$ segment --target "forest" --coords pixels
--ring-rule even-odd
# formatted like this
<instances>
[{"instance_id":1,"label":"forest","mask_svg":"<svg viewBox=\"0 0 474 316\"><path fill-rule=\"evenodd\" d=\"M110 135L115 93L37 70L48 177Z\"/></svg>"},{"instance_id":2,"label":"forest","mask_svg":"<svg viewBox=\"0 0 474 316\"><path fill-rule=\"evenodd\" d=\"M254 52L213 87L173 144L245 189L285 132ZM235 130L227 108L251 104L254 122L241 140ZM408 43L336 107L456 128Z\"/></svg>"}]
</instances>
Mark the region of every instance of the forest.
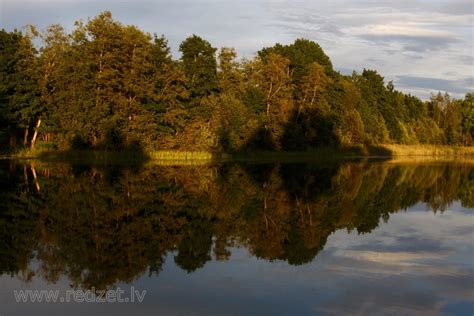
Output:
<instances>
[{"instance_id":1,"label":"forest","mask_svg":"<svg viewBox=\"0 0 474 316\"><path fill-rule=\"evenodd\" d=\"M51 25L41 32L29 25L22 31L0 31L0 148L30 148L39 147L58 150L77 149L119 150L128 149L225 152L270 151L303 151L319 147L337 147L380 144L443 144L468 146L474 143L474 93L467 93L464 99L455 99L446 94L434 94L429 101L396 90L392 82L385 83L384 78L375 70L364 69L362 73L342 74L334 69L330 59L318 44L302 38L289 45L276 44L262 49L252 58L239 58L235 49L226 47L218 49L196 34L189 37L179 45L180 59L174 59L165 37L145 33L135 26L125 25L113 19L112 14L106 11L86 22L78 21L70 33L60 25Z\"/></svg>"}]
</instances>

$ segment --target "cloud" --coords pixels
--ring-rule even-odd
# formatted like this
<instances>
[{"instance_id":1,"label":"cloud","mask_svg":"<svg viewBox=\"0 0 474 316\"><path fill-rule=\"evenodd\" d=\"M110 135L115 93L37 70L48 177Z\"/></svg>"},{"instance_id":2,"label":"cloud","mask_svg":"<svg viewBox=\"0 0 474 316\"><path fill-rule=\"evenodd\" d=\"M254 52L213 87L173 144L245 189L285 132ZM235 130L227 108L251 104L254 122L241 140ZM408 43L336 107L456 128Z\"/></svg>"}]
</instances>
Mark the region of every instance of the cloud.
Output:
<instances>
[{"instance_id":1,"label":"cloud","mask_svg":"<svg viewBox=\"0 0 474 316\"><path fill-rule=\"evenodd\" d=\"M364 34L359 37L373 43L377 45L385 45L393 43L400 44L402 49L406 52L408 51L415 52L427 52L446 49L450 44L458 42L458 40L454 38L450 37L414 35L392 34L381 35L375 34ZM394 51L390 50L392 52Z\"/></svg>"},{"instance_id":2,"label":"cloud","mask_svg":"<svg viewBox=\"0 0 474 316\"><path fill-rule=\"evenodd\" d=\"M451 32L427 29L417 26L412 26L393 24L385 24L383 25L368 25L357 29L353 34L374 44L379 45L388 45L392 43L399 44L404 52L410 51L417 52L426 52L438 50L444 50L452 44L461 42L461 40L457 38L455 34ZM393 48L389 51L393 53Z\"/></svg>"},{"instance_id":3,"label":"cloud","mask_svg":"<svg viewBox=\"0 0 474 316\"><path fill-rule=\"evenodd\" d=\"M358 1L337 0L333 1L297 1L296 3L287 1L278 1L272 7L274 26L280 27L281 31L294 37L305 36L323 43L323 48L327 50L336 68L348 70L352 69L375 68L390 81L403 76L426 78L442 78L447 81L433 81L429 87L408 86L406 80L400 90L415 94L423 98L427 98L432 89L453 92L458 96L470 91L463 80L473 73L473 55L465 52L473 52L472 37L472 22L473 18L472 3L468 1L426 1L414 0L392 1L386 0L376 1L364 0ZM448 86L441 86L445 82Z\"/></svg>"},{"instance_id":4,"label":"cloud","mask_svg":"<svg viewBox=\"0 0 474 316\"><path fill-rule=\"evenodd\" d=\"M464 0L458 1L454 0L449 2L449 4L444 4L440 6L439 11L445 13L445 14L462 15L470 15L474 14L474 3L470 0Z\"/></svg>"},{"instance_id":5,"label":"cloud","mask_svg":"<svg viewBox=\"0 0 474 316\"><path fill-rule=\"evenodd\" d=\"M19 28L29 23L38 25L41 29L51 23L61 23L70 31L75 20L91 18L104 10L111 10L114 17L125 24L133 24L150 33L164 34L168 39L174 55L179 58L179 43L193 32L207 39L215 46L234 46L241 55L250 57L263 47L270 46L277 42L286 44L303 37L319 42L331 58L336 69L350 69L375 68L388 80L401 80L401 90L427 98L432 88L457 93L461 95L469 91L463 80L473 74L473 45L472 32L474 13L472 0L401 0L397 1L387 0L242 0L238 1L224 0L104 0L100 1L84 0L0 0L0 26L8 29ZM425 78L439 78L431 82L429 88L424 86L429 83L424 79L423 87L409 85L414 77Z\"/></svg>"},{"instance_id":6,"label":"cloud","mask_svg":"<svg viewBox=\"0 0 474 316\"><path fill-rule=\"evenodd\" d=\"M304 10L301 12L288 12L284 10L278 13L278 18L268 24L278 28L292 35L307 37L316 37L328 35L333 37L335 36L339 37L344 36L344 34L340 27L332 21L332 19L324 15Z\"/></svg>"},{"instance_id":7,"label":"cloud","mask_svg":"<svg viewBox=\"0 0 474 316\"><path fill-rule=\"evenodd\" d=\"M474 77L469 77L453 80L423 77L401 75L397 77L396 84L402 87L410 87L429 90L431 92L442 91L458 95L463 94L467 91L474 91Z\"/></svg>"}]
</instances>

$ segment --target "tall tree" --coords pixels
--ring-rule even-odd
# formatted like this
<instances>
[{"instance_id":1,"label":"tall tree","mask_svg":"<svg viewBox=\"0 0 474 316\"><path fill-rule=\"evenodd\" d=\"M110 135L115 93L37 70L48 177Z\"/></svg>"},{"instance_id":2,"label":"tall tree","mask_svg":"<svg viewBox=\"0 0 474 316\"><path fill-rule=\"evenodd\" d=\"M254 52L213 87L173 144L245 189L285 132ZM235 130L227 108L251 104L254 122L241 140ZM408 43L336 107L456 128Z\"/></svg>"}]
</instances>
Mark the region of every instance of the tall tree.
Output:
<instances>
[{"instance_id":1,"label":"tall tree","mask_svg":"<svg viewBox=\"0 0 474 316\"><path fill-rule=\"evenodd\" d=\"M19 60L19 56L18 52L21 40L23 36L19 31L8 32L2 29L0 32L0 127L0 132L8 133L10 137L10 145L14 145L15 141L15 135L18 122L17 122L12 102L12 98L15 93L15 83L14 78Z\"/></svg>"},{"instance_id":2,"label":"tall tree","mask_svg":"<svg viewBox=\"0 0 474 316\"><path fill-rule=\"evenodd\" d=\"M193 35L182 42L179 49L182 55L181 59L185 73L187 78L188 86L191 96L195 102L199 102L200 99L207 96L216 91L218 87L217 76L216 48L212 47L209 42L196 35Z\"/></svg>"},{"instance_id":3,"label":"tall tree","mask_svg":"<svg viewBox=\"0 0 474 316\"><path fill-rule=\"evenodd\" d=\"M70 38L65 32L61 25L56 24L50 26L40 35L42 42L38 64L39 78L40 97L44 108L44 112L42 117L45 121L45 130L48 131L45 135L45 140L50 140L50 131L55 131L57 132L59 128L57 120L59 117L60 110L59 108L60 104L59 97L61 93L61 83L64 79L61 74L61 69L64 67L65 55L70 46Z\"/></svg>"},{"instance_id":4,"label":"tall tree","mask_svg":"<svg viewBox=\"0 0 474 316\"><path fill-rule=\"evenodd\" d=\"M383 115L381 113L386 101L386 92L384 84L384 78L377 73L377 71L364 69L364 70L361 76L353 75L353 79L357 84L361 92L361 102L359 103L358 110L363 121L366 135L366 141L373 143L386 143L389 139L389 133Z\"/></svg>"},{"instance_id":5,"label":"tall tree","mask_svg":"<svg viewBox=\"0 0 474 316\"><path fill-rule=\"evenodd\" d=\"M256 80L259 89L265 97L265 107L266 121L265 128L269 131L272 142L276 148L281 148L281 138L284 132L284 124L289 120L291 113L294 109L294 104L292 98L293 86L292 86L290 70L289 68L290 60L278 54L271 53L265 61L260 61L258 65L259 69L255 72Z\"/></svg>"},{"instance_id":6,"label":"tall tree","mask_svg":"<svg viewBox=\"0 0 474 316\"><path fill-rule=\"evenodd\" d=\"M460 101L459 109L461 117L462 131L462 144L466 146L467 145L474 145L474 93L466 93L464 100Z\"/></svg>"},{"instance_id":7,"label":"tall tree","mask_svg":"<svg viewBox=\"0 0 474 316\"><path fill-rule=\"evenodd\" d=\"M302 99L300 101L300 106L298 112L299 114L304 107L313 108L317 105L318 101L323 93L327 87L332 81L330 77L326 75L325 71L323 66L316 62L315 62L308 66L308 74L303 77L303 82L301 86Z\"/></svg>"},{"instance_id":8,"label":"tall tree","mask_svg":"<svg viewBox=\"0 0 474 316\"><path fill-rule=\"evenodd\" d=\"M236 61L237 57L237 53L235 49L231 48L224 47L219 50L219 70L218 74L219 84L219 88L221 93L241 93L243 76L240 68L240 64Z\"/></svg>"},{"instance_id":9,"label":"tall tree","mask_svg":"<svg viewBox=\"0 0 474 316\"><path fill-rule=\"evenodd\" d=\"M178 62L173 60L165 37L155 37L152 47L152 59L154 70L154 88L149 96L150 100L145 104L156 114L158 121L158 147L169 149L176 149L179 144L177 140L185 127L188 112L183 103L188 99L189 94L186 88L186 76L181 66Z\"/></svg>"},{"instance_id":10,"label":"tall tree","mask_svg":"<svg viewBox=\"0 0 474 316\"><path fill-rule=\"evenodd\" d=\"M4 86L4 90L3 95L6 100L10 121L14 123L17 127L23 129L23 145L28 145L30 132L33 129L36 134L40 122L42 107L39 96L37 57L37 51L33 44L33 39L38 36L37 30L32 26L27 26L25 34L14 31L11 35L4 34L5 52L2 58L6 58L5 70L2 81L9 81Z\"/></svg>"}]
</instances>

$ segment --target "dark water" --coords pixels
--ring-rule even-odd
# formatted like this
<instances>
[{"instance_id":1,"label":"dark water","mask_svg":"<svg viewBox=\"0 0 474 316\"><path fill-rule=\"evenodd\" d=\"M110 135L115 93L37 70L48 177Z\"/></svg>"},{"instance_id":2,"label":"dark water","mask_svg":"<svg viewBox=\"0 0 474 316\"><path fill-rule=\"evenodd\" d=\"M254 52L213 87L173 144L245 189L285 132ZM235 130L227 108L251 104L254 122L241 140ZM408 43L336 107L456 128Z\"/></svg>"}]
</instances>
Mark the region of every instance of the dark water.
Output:
<instances>
[{"instance_id":1,"label":"dark water","mask_svg":"<svg viewBox=\"0 0 474 316\"><path fill-rule=\"evenodd\" d=\"M440 315L472 315L474 311L474 164L465 163L447 163L345 162L284 164L278 163L230 163L193 166L100 166L57 163L0 161L0 315L306 315ZM127 293L132 287L147 292L142 303L31 303L15 302L14 289L59 290L60 296L68 290L122 289Z\"/></svg>"}]
</instances>

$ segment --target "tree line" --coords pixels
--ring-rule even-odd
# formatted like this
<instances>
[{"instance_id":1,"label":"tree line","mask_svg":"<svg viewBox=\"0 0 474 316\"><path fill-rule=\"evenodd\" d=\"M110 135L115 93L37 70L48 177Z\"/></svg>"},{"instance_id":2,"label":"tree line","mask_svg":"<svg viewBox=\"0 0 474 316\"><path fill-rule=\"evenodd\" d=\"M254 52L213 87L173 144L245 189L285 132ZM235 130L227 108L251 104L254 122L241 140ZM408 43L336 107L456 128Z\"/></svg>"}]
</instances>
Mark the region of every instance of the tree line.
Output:
<instances>
[{"instance_id":1,"label":"tree line","mask_svg":"<svg viewBox=\"0 0 474 316\"><path fill-rule=\"evenodd\" d=\"M231 152L255 150L302 150L322 146L349 146L359 144L439 144L472 145L474 137L474 93L467 93L464 99L453 99L447 94L434 94L428 102L396 90L392 82L385 84L383 77L374 70L364 69L361 74L344 75L334 70L330 59L318 44L302 38L289 45L278 44L262 49L251 59L238 59L235 49L225 47L218 50L207 41L196 35L190 36L180 44L180 60L173 59L164 36L153 36L137 28L114 20L110 12L104 12L84 23L79 20L68 34L61 25L51 25L42 32L31 26L26 27L24 32L0 30L0 141L2 145L34 147L38 140L44 146L62 149L106 149L143 148L148 149L222 151Z\"/></svg>"}]
</instances>

